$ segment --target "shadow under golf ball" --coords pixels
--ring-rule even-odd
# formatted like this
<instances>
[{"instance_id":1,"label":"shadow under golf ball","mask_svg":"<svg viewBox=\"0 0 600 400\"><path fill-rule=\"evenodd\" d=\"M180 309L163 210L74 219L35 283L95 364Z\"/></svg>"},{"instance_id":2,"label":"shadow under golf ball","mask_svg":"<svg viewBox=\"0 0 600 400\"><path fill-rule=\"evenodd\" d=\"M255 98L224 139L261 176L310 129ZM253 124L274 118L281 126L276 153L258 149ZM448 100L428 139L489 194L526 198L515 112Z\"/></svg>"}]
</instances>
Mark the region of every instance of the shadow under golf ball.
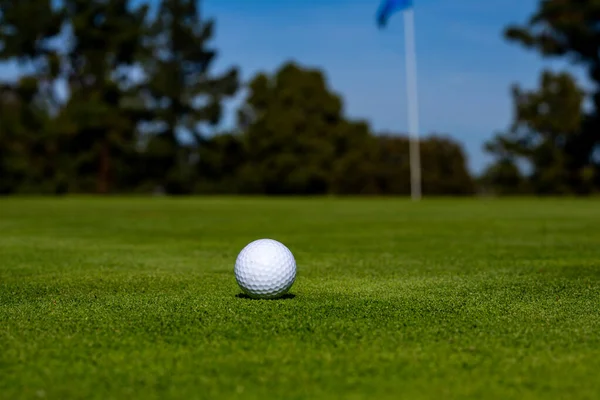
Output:
<instances>
[{"instance_id":1,"label":"shadow under golf ball","mask_svg":"<svg viewBox=\"0 0 600 400\"><path fill-rule=\"evenodd\" d=\"M258 298L252 297L244 293L240 293L235 296L236 297L241 299L252 300L288 300L293 299L297 296L296 295L291 293L286 293L278 297L272 298Z\"/></svg>"}]
</instances>

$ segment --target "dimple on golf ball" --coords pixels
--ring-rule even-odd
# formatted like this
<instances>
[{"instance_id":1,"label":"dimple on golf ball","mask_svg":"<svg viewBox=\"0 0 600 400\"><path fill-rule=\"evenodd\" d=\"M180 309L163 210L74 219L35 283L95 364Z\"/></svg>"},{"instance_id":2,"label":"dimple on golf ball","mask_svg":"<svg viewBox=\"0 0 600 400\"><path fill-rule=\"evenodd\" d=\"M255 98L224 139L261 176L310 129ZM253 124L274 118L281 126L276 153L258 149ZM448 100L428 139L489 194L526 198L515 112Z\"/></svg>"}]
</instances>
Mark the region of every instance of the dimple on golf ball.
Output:
<instances>
[{"instance_id":1,"label":"dimple on golf ball","mask_svg":"<svg viewBox=\"0 0 600 400\"><path fill-rule=\"evenodd\" d=\"M242 249L238 255L236 260L234 269L236 281L244 293L253 298L274 298L279 297L287 292L294 283L296 275L296 263L293 255L287 247L278 241L271 239L260 239L252 242Z\"/></svg>"}]
</instances>

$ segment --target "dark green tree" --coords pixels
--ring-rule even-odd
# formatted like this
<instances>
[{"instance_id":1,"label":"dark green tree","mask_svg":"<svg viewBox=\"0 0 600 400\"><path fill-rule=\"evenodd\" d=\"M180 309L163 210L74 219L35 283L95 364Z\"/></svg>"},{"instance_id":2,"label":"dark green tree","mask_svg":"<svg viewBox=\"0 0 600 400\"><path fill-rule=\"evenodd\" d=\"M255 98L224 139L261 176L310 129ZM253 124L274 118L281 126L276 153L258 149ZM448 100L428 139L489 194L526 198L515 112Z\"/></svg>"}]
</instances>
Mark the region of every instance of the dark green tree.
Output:
<instances>
[{"instance_id":1,"label":"dark green tree","mask_svg":"<svg viewBox=\"0 0 600 400\"><path fill-rule=\"evenodd\" d=\"M61 138L62 164L69 183L69 191L105 193L125 188L130 185L129 160L133 155L138 138L136 128L139 121L136 113L129 109L126 102L137 90L130 73L142 51L142 46L145 35L145 22L148 9L146 5L134 8L125 0L64 0L64 8L70 32L65 63L65 73L69 86L69 98L56 119L54 129Z\"/></svg>"},{"instance_id":2,"label":"dark green tree","mask_svg":"<svg viewBox=\"0 0 600 400\"><path fill-rule=\"evenodd\" d=\"M468 195L474 193L474 183L466 165L466 158L461 146L450 138L439 135L430 135L420 140L422 187L424 195ZM380 193L402 195L410 195L410 174L409 141L407 136L386 134L378 136L378 153L376 159L376 174Z\"/></svg>"},{"instance_id":3,"label":"dark green tree","mask_svg":"<svg viewBox=\"0 0 600 400\"><path fill-rule=\"evenodd\" d=\"M384 133L377 136L377 151L375 161L376 178L378 183L379 192L383 194L403 195L409 195L411 191L410 182L409 139L404 135Z\"/></svg>"},{"instance_id":4,"label":"dark green tree","mask_svg":"<svg viewBox=\"0 0 600 400\"><path fill-rule=\"evenodd\" d=\"M475 186L467 167L467 159L464 151L461 145L446 135L431 134L421 142L422 183L424 195L450 195L461 196L474 194Z\"/></svg>"},{"instance_id":5,"label":"dark green tree","mask_svg":"<svg viewBox=\"0 0 600 400\"><path fill-rule=\"evenodd\" d=\"M569 74L545 71L541 76L539 88L531 91L524 90L517 86L513 87L514 121L508 132L499 134L491 141L486 144L486 150L495 155L505 168L501 170L507 172L507 159L516 162L525 162L532 167L532 173L529 178L531 187L534 192L540 194L570 193L574 192L585 193L591 189L590 158L581 160L578 153L572 150L572 146L580 139L583 119L582 105L584 98L584 93ZM516 193L521 190L515 188ZM502 191L507 192L505 187Z\"/></svg>"},{"instance_id":6,"label":"dark green tree","mask_svg":"<svg viewBox=\"0 0 600 400\"><path fill-rule=\"evenodd\" d=\"M27 192L124 192L160 186L170 193L200 192L286 194L405 194L409 192L407 139L373 136L367 123L346 119L341 98L330 90L321 71L286 62L272 77L260 73L248 84L249 94L239 113L239 131L214 135L222 114L222 102L238 90L238 73L234 67L220 75L210 73L217 52L210 46L215 22L203 21L197 0L161 0L152 18L147 5L136 6L128 0L30 0L16 1L0 0L0 61L19 60L24 70L20 80L0 83L0 193ZM451 141L433 137L423 143L424 185L431 194L468 192L468 180L460 147ZM67 98L58 96L56 85L60 79L67 83Z\"/></svg>"},{"instance_id":7,"label":"dark green tree","mask_svg":"<svg viewBox=\"0 0 600 400\"><path fill-rule=\"evenodd\" d=\"M225 193L229 194L240 193L244 190L240 182L240 174L246 162L246 150L241 136L237 133L220 133L202 141L198 151L198 160L194 165L199 172L199 176L194 186L194 192L201 193Z\"/></svg>"},{"instance_id":8,"label":"dark green tree","mask_svg":"<svg viewBox=\"0 0 600 400\"><path fill-rule=\"evenodd\" d=\"M259 74L250 82L248 97L240 112L240 121L248 126L241 137L246 150L246 164L241 168L240 179L246 191L270 194L387 194L406 195L410 193L409 151L407 137L398 135L373 135L368 125L361 121L353 121L344 116L341 98L329 89L321 71L302 67L294 63L286 63L271 76ZM460 145L448 138L437 136L432 136L422 141L423 175L425 192L432 195L444 194L463 195L473 193L474 185L466 167L466 159Z\"/></svg>"},{"instance_id":9,"label":"dark green tree","mask_svg":"<svg viewBox=\"0 0 600 400\"><path fill-rule=\"evenodd\" d=\"M525 24L509 26L505 32L506 39L513 41L546 57L567 59L586 70L592 83L592 98L593 108L582 120L580 128L577 132L569 135L566 142L561 144L562 155L552 154L556 149L546 149L547 158L562 158L562 162L569 164L565 173L559 171L561 167L557 165L552 173L548 169L538 190L544 191L548 190L548 179L553 179L552 175L569 182L565 185L564 181L556 186L565 190L584 193L590 190L590 181L596 189L600 188L600 160L597 156L600 146L600 26L600 2L593 0L541 0L538 8ZM570 118L579 118L577 114Z\"/></svg>"},{"instance_id":10,"label":"dark green tree","mask_svg":"<svg viewBox=\"0 0 600 400\"><path fill-rule=\"evenodd\" d=\"M344 119L342 100L327 87L326 79L320 70L302 68L294 63L285 63L272 77L260 73L252 79L249 85L249 93L240 114L241 121L248 124L243 137L247 153L247 162L241 176L247 190L260 193L275 194L322 194L331 191L333 174L337 174L337 188L341 191L348 185L340 181L346 167L353 167L348 159L345 163L339 160L357 149L359 143L368 139L368 131L364 125L357 125Z\"/></svg>"},{"instance_id":11,"label":"dark green tree","mask_svg":"<svg viewBox=\"0 0 600 400\"><path fill-rule=\"evenodd\" d=\"M527 179L517 165L514 158L509 157L500 159L488 167L480 177L478 184L481 194L490 195L508 195L527 194L529 190Z\"/></svg>"},{"instance_id":12,"label":"dark green tree","mask_svg":"<svg viewBox=\"0 0 600 400\"><path fill-rule=\"evenodd\" d=\"M56 166L54 160L56 149L55 138L48 134L47 128L51 114L57 111L57 96L55 84L60 72L60 57L55 42L63 25L63 15L60 10L52 6L51 0L26 0L20 1L0 0L0 62L15 61L22 69L20 79L10 82L0 82L0 192L4 193L40 191L45 192L61 191L55 184Z\"/></svg>"},{"instance_id":13,"label":"dark green tree","mask_svg":"<svg viewBox=\"0 0 600 400\"><path fill-rule=\"evenodd\" d=\"M54 188L48 187L42 189L47 174L52 175L52 165L48 159L51 154L50 144L51 140L45 137L44 132L49 119L48 110L39 104L35 99L38 95L38 81L31 77L26 77L13 84L6 84L0 85L0 194L9 194L17 192L44 191L48 190L52 192Z\"/></svg>"},{"instance_id":14,"label":"dark green tree","mask_svg":"<svg viewBox=\"0 0 600 400\"><path fill-rule=\"evenodd\" d=\"M147 151L145 165L148 179L164 188L170 193L185 193L192 189L193 181L201 178L207 163L191 165L192 160L199 158L198 150L207 139L206 128L217 126L222 116L222 101L236 93L238 88L238 73L235 67L220 75L212 75L210 70L217 53L210 45L214 29L214 20L203 20L198 0L160 0L157 17L150 28L147 55L143 63L147 78L145 86L145 98L152 117L149 122ZM191 145L181 140L184 135L192 139ZM206 150L201 154L206 157Z\"/></svg>"},{"instance_id":15,"label":"dark green tree","mask_svg":"<svg viewBox=\"0 0 600 400\"><path fill-rule=\"evenodd\" d=\"M330 192L337 194L355 194L372 195L381 194L382 190L377 179L378 155L378 141L372 134L368 125L364 122L355 122L347 121L339 131L336 146L337 156L333 163L333 168L331 172Z\"/></svg>"},{"instance_id":16,"label":"dark green tree","mask_svg":"<svg viewBox=\"0 0 600 400\"><path fill-rule=\"evenodd\" d=\"M60 73L60 50L55 43L64 25L64 15L63 10L53 5L51 0L22 0L18 1L0 0L0 61L16 61L23 69L22 74L33 78L37 81L35 85L38 91L42 91L48 101L56 101L55 82Z\"/></svg>"}]
</instances>

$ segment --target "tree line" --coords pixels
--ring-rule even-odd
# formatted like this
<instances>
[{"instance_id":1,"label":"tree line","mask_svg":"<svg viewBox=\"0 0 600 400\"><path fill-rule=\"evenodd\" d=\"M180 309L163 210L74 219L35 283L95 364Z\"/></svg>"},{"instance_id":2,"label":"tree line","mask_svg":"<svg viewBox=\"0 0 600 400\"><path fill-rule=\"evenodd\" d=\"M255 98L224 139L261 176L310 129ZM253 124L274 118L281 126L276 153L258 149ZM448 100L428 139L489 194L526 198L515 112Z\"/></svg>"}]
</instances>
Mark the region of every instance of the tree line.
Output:
<instances>
[{"instance_id":1,"label":"tree line","mask_svg":"<svg viewBox=\"0 0 600 400\"><path fill-rule=\"evenodd\" d=\"M323 72L288 61L272 74L259 73L243 84L237 67L215 75L212 67L219 52L212 46L215 21L203 18L198 0L161 0L153 4L121 0L31 0L0 0L0 61L18 63L21 73L19 80L0 82L0 194L129 193L165 192L169 194L226 193L283 195L290 194L410 194L410 177L407 136L391 132L373 132L367 122L346 117L342 98L329 87ZM468 195L480 192L500 194L531 193L591 193L600 188L600 163L598 159L600 88L590 95L580 88L570 74L543 71L539 89L528 91L514 87L515 121L507 132L499 133L485 147L497 160L479 177L470 176L462 146L448 135L431 134L421 141L423 192L427 195ZM589 69L592 80L600 85L598 6L592 1L546 1L525 27L509 27L505 36L549 56L569 56ZM220 131L225 101L239 94L244 94L231 131ZM583 104L589 96L594 100L591 110L584 111Z\"/></svg>"}]
</instances>

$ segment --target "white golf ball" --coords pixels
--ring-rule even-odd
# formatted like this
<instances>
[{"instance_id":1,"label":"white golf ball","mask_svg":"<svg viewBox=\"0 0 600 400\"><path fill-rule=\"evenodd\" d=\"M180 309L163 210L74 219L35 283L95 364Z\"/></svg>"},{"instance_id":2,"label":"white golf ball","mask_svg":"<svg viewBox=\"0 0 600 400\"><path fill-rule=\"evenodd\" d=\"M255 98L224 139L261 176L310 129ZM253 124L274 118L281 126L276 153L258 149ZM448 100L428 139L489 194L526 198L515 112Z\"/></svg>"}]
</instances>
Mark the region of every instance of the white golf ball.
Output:
<instances>
[{"instance_id":1,"label":"white golf ball","mask_svg":"<svg viewBox=\"0 0 600 400\"><path fill-rule=\"evenodd\" d=\"M245 247L241 251L237 257L234 270L237 283L245 294L254 298L276 298L286 293L294 283L296 275L296 263L293 255L287 247L278 241L270 239L260 239L250 243Z\"/></svg>"}]
</instances>

